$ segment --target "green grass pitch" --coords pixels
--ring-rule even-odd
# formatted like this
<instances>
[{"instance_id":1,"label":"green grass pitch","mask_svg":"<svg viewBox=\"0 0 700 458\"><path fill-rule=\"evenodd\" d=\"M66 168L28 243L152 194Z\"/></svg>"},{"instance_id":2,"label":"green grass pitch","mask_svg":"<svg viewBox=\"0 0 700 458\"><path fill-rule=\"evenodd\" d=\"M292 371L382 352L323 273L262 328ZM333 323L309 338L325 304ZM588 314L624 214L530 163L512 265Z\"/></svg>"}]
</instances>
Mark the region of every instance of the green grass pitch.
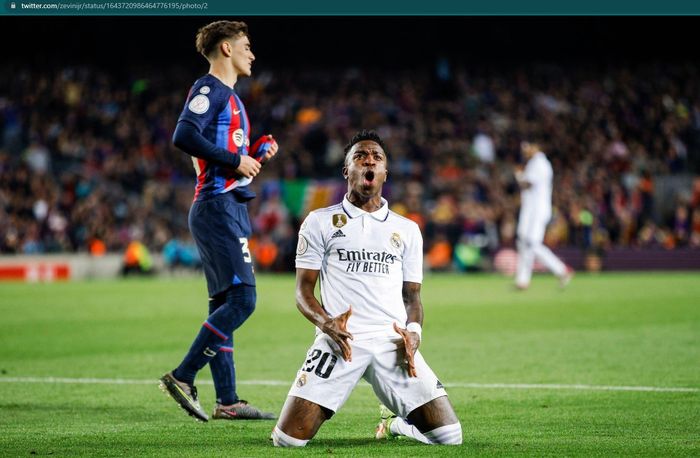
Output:
<instances>
[{"instance_id":1,"label":"green grass pitch","mask_svg":"<svg viewBox=\"0 0 700 458\"><path fill-rule=\"evenodd\" d=\"M507 456L700 456L700 276L696 273L579 274L564 292L558 289L552 276L537 276L528 292L513 292L507 278L488 275L428 275L422 288L425 313L422 353L446 386L463 427L464 443L461 447L428 447L409 440L376 442L373 437L379 406L367 384L359 385L344 407L303 450L276 450L268 439L274 422L194 422L157 389L156 379L180 361L206 313L205 282L200 278L143 279L29 285L6 283L0 289L0 456L286 456L290 455L389 456ZM263 408L277 412L313 338L313 328L295 309L292 275L259 276L257 311L234 336L240 396ZM209 372L205 369L198 378L201 400L209 412L214 401ZM624 391L618 387L692 388L686 391ZM50 383L48 377L81 379L82 383ZM134 383L116 385L108 379L124 379Z\"/></svg>"}]
</instances>

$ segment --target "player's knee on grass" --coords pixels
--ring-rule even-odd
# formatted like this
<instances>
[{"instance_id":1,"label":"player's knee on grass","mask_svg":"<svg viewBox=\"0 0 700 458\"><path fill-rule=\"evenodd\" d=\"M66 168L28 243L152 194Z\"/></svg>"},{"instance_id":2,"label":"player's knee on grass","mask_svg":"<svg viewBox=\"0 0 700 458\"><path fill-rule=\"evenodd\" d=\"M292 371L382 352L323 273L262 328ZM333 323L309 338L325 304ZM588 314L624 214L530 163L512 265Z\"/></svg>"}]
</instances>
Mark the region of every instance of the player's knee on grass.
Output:
<instances>
[{"instance_id":1,"label":"player's knee on grass","mask_svg":"<svg viewBox=\"0 0 700 458\"><path fill-rule=\"evenodd\" d=\"M450 402L448 397L444 395L433 400L413 410L407 417L408 422L416 426L419 430L425 434L425 431L432 431L443 426L448 425L460 424L459 420Z\"/></svg>"},{"instance_id":2,"label":"player's knee on grass","mask_svg":"<svg viewBox=\"0 0 700 458\"><path fill-rule=\"evenodd\" d=\"M456 424L445 425L424 433L425 437L430 440L432 444L449 445L462 445L462 432L461 423L454 423Z\"/></svg>"},{"instance_id":3,"label":"player's knee on grass","mask_svg":"<svg viewBox=\"0 0 700 458\"><path fill-rule=\"evenodd\" d=\"M303 446L311 439L315 436L321 426L332 414L332 412L310 401L294 396L288 396L283 407L273 433L272 438L275 446L296 447ZM329 416L327 412L331 412Z\"/></svg>"},{"instance_id":4,"label":"player's knee on grass","mask_svg":"<svg viewBox=\"0 0 700 458\"><path fill-rule=\"evenodd\" d=\"M288 435L275 426L271 436L273 443L274 447L304 447L308 442L308 440L297 439Z\"/></svg>"}]
</instances>

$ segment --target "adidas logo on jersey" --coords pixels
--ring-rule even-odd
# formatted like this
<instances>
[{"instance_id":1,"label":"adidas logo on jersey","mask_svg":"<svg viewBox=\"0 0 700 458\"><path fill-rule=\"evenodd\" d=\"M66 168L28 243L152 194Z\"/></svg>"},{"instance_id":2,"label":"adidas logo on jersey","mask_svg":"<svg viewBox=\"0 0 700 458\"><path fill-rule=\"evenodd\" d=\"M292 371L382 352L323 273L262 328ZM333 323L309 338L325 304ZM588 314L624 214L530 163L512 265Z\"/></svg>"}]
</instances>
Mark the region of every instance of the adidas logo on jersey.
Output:
<instances>
[{"instance_id":1,"label":"adidas logo on jersey","mask_svg":"<svg viewBox=\"0 0 700 458\"><path fill-rule=\"evenodd\" d=\"M340 229L334 233L331 237L331 238L346 237L346 236Z\"/></svg>"}]
</instances>

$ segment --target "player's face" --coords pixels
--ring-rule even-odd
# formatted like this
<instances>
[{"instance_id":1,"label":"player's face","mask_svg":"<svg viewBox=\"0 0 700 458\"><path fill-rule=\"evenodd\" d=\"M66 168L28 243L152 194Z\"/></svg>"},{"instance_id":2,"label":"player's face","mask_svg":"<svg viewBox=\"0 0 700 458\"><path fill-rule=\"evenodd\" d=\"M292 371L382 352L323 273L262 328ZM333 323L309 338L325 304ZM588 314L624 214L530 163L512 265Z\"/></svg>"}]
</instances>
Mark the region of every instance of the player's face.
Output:
<instances>
[{"instance_id":1,"label":"player's face","mask_svg":"<svg viewBox=\"0 0 700 458\"><path fill-rule=\"evenodd\" d=\"M232 48L231 59L232 64L237 75L250 76L252 71L252 64L255 59L255 57L251 50L251 46L248 36L243 35L231 41Z\"/></svg>"},{"instance_id":2,"label":"player's face","mask_svg":"<svg viewBox=\"0 0 700 458\"><path fill-rule=\"evenodd\" d=\"M537 151L537 146L531 143L527 142L522 142L521 145L521 151L523 155L526 159L530 159Z\"/></svg>"},{"instance_id":3,"label":"player's face","mask_svg":"<svg viewBox=\"0 0 700 458\"><path fill-rule=\"evenodd\" d=\"M381 193L381 189L387 177L386 161L386 157L385 153L379 144L373 141L365 140L355 144L348 153L344 170L344 174L347 178L351 190L363 196L373 196Z\"/></svg>"}]
</instances>

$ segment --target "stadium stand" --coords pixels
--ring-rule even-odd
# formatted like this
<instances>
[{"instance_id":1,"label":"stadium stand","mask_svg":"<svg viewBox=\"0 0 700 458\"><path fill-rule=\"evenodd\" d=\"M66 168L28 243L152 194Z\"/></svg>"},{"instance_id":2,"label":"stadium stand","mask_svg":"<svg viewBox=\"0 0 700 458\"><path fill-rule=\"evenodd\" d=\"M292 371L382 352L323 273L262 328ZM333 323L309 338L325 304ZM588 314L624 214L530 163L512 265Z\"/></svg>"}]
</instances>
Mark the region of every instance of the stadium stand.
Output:
<instances>
[{"instance_id":1,"label":"stadium stand","mask_svg":"<svg viewBox=\"0 0 700 458\"><path fill-rule=\"evenodd\" d=\"M443 64L433 68L393 71L350 68L299 71L268 68L236 87L251 108L253 132L272 132L281 146L280 156L269 164L264 179L254 185L259 196L250 207L267 270L292 270L296 229L307 212L338 199L345 190L341 178L333 176L343 158L342 145L359 127L375 128L388 142L391 176L387 191L394 210L416 221L423 229L428 254L436 243L469 254L456 264L461 268L491 268L490 260L500 248L513 246L519 196L512 172L519 160L519 140L539 135L555 170L554 217L545 242L556 248L576 248L587 254L622 249L700 250L700 77L697 63L662 65L651 63L606 64L601 66L523 65L507 69ZM171 240L189 240L186 217L195 181L190 159L172 146L171 136L191 74L182 69L137 68L121 79L94 66L64 66L53 71L3 68L0 103L0 253L123 252L131 241L138 240L157 253Z\"/></svg>"}]
</instances>

